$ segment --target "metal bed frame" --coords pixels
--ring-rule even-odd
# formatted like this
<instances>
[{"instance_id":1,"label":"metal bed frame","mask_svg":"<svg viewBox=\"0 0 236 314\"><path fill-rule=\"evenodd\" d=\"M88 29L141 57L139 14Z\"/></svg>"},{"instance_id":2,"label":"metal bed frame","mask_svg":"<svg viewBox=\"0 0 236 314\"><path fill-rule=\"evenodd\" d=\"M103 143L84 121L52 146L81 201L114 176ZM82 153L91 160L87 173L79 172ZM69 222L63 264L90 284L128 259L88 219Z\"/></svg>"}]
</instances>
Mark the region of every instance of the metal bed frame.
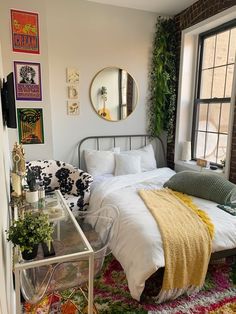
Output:
<instances>
[{"instance_id":1,"label":"metal bed frame","mask_svg":"<svg viewBox=\"0 0 236 314\"><path fill-rule=\"evenodd\" d=\"M132 147L132 140L135 138L140 138L140 143L142 138L144 141L144 145L146 145L154 139L155 140L161 145L161 148L164 160L166 161L166 156L164 144L161 138L158 136L154 138L147 134L136 134L134 135L117 135L91 136L83 138L79 143L78 148L78 164L80 169L81 163L82 146L86 141L95 140L96 144L96 150L99 150L101 145L101 141L105 139L112 139L113 145L113 147L115 147L117 142L117 139L121 138L125 139L125 138L129 139L129 148L131 151ZM222 251L215 252L211 254L211 260L213 260L225 258L231 256L236 256L236 248L232 248L234 249L230 249Z\"/></svg>"},{"instance_id":2,"label":"metal bed frame","mask_svg":"<svg viewBox=\"0 0 236 314\"><path fill-rule=\"evenodd\" d=\"M140 138L140 143L143 138L144 142L144 146L145 145L153 140L156 140L161 146L162 153L164 160L166 160L166 156L165 151L164 144L162 140L158 135L154 138L147 134L136 134L134 135L119 135L91 136L83 138L79 143L78 148L78 162L79 168L81 165L82 146L86 141L95 140L96 144L96 150L99 150L101 145L101 141L107 139L112 139L113 146L111 147L115 147L117 142L117 139L128 139L129 141L129 150L133 149L132 148L132 140L135 138Z\"/></svg>"}]
</instances>

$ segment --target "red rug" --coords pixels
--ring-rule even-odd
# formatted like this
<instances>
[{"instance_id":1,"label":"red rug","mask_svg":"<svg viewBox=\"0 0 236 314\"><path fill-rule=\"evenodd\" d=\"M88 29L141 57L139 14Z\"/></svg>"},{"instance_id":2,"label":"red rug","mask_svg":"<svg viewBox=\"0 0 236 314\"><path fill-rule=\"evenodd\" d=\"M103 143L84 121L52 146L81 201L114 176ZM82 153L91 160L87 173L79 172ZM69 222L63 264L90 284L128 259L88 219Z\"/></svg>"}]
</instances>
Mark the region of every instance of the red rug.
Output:
<instances>
[{"instance_id":1,"label":"red rug","mask_svg":"<svg viewBox=\"0 0 236 314\"><path fill-rule=\"evenodd\" d=\"M173 301L166 302L162 304L157 304L154 297L146 297L144 302L140 303L132 299L129 292L125 276L121 266L111 255L106 259L100 276L96 278L94 285L94 302L95 306L94 313L112 313L142 314L146 313L153 314L159 313L168 314L180 314L184 313L193 314L202 314L206 313L215 314L223 314L236 313L236 263L234 259L230 258L223 262L210 265L208 271L204 287L198 294L189 296L183 296ZM37 314L44 313L54 313L69 314L86 313L86 299L81 291L70 289L46 298L37 306L33 307L28 304L24 304L25 313L33 313Z\"/></svg>"}]
</instances>

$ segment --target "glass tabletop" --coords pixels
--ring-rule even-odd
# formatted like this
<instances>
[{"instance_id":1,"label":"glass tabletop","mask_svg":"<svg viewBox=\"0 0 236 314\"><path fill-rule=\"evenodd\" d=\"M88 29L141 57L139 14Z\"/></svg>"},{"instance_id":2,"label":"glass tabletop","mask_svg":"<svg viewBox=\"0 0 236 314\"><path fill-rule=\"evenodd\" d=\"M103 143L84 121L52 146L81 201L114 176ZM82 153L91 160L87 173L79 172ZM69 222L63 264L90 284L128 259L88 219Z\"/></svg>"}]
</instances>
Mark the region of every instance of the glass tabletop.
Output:
<instances>
[{"instance_id":1,"label":"glass tabletop","mask_svg":"<svg viewBox=\"0 0 236 314\"><path fill-rule=\"evenodd\" d=\"M89 250L83 238L81 229L75 219L74 220L71 216L70 210L66 204L64 199L60 192L56 190L46 195L45 200L45 204L41 210L48 215L50 223L53 225L54 229L52 237L53 237L53 242L49 245L40 243L37 256L33 261L36 261L51 257L56 257L68 255L76 253L85 252ZM21 262L27 263L32 261L22 261ZM46 255L44 254L46 249Z\"/></svg>"}]
</instances>

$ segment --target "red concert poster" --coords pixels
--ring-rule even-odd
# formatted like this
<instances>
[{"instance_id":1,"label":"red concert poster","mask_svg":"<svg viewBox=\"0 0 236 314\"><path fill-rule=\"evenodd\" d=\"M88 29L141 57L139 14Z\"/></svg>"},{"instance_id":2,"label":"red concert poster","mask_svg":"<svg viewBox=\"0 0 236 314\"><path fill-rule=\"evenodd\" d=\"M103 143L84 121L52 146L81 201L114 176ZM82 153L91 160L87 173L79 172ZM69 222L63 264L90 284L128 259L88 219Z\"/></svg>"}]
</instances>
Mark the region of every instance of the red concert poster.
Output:
<instances>
[{"instance_id":1,"label":"red concert poster","mask_svg":"<svg viewBox=\"0 0 236 314\"><path fill-rule=\"evenodd\" d=\"M28 12L11 9L11 18L12 40L12 46L14 52L23 52L30 53L39 54L39 35L38 14L36 13Z\"/></svg>"}]
</instances>

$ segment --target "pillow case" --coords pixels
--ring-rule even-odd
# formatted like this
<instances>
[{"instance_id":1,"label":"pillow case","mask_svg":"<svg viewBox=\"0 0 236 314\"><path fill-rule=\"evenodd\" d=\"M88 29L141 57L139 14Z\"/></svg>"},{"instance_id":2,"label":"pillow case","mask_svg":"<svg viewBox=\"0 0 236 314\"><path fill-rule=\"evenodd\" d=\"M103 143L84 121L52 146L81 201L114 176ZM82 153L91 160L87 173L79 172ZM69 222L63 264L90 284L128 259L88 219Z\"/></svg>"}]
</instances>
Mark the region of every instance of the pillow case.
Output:
<instances>
[{"instance_id":1,"label":"pillow case","mask_svg":"<svg viewBox=\"0 0 236 314\"><path fill-rule=\"evenodd\" d=\"M133 155L142 157L141 158L141 171L143 172L155 169L157 167L156 162L155 156L153 148L154 147L150 144L148 144L148 145L136 150L133 150L122 152L122 154Z\"/></svg>"},{"instance_id":2,"label":"pillow case","mask_svg":"<svg viewBox=\"0 0 236 314\"><path fill-rule=\"evenodd\" d=\"M115 176L130 174L140 173L141 171L141 157L139 156L124 154L116 154L115 157L115 164L116 162L115 169Z\"/></svg>"},{"instance_id":3,"label":"pillow case","mask_svg":"<svg viewBox=\"0 0 236 314\"><path fill-rule=\"evenodd\" d=\"M107 174L112 174L114 173L115 165L115 156L114 158L115 153L119 153L120 152L120 148L119 147L115 147L110 151L104 151L92 150L90 149L84 150L84 155L87 172L94 176L102 175Z\"/></svg>"},{"instance_id":4,"label":"pillow case","mask_svg":"<svg viewBox=\"0 0 236 314\"><path fill-rule=\"evenodd\" d=\"M190 195L209 200L213 201L219 204L226 204L231 202L236 199L236 185L232 183L222 176L218 174L207 172L186 171L182 171L177 173L173 176L166 182L165 181L164 187L167 187L176 191L185 193Z\"/></svg>"}]
</instances>

